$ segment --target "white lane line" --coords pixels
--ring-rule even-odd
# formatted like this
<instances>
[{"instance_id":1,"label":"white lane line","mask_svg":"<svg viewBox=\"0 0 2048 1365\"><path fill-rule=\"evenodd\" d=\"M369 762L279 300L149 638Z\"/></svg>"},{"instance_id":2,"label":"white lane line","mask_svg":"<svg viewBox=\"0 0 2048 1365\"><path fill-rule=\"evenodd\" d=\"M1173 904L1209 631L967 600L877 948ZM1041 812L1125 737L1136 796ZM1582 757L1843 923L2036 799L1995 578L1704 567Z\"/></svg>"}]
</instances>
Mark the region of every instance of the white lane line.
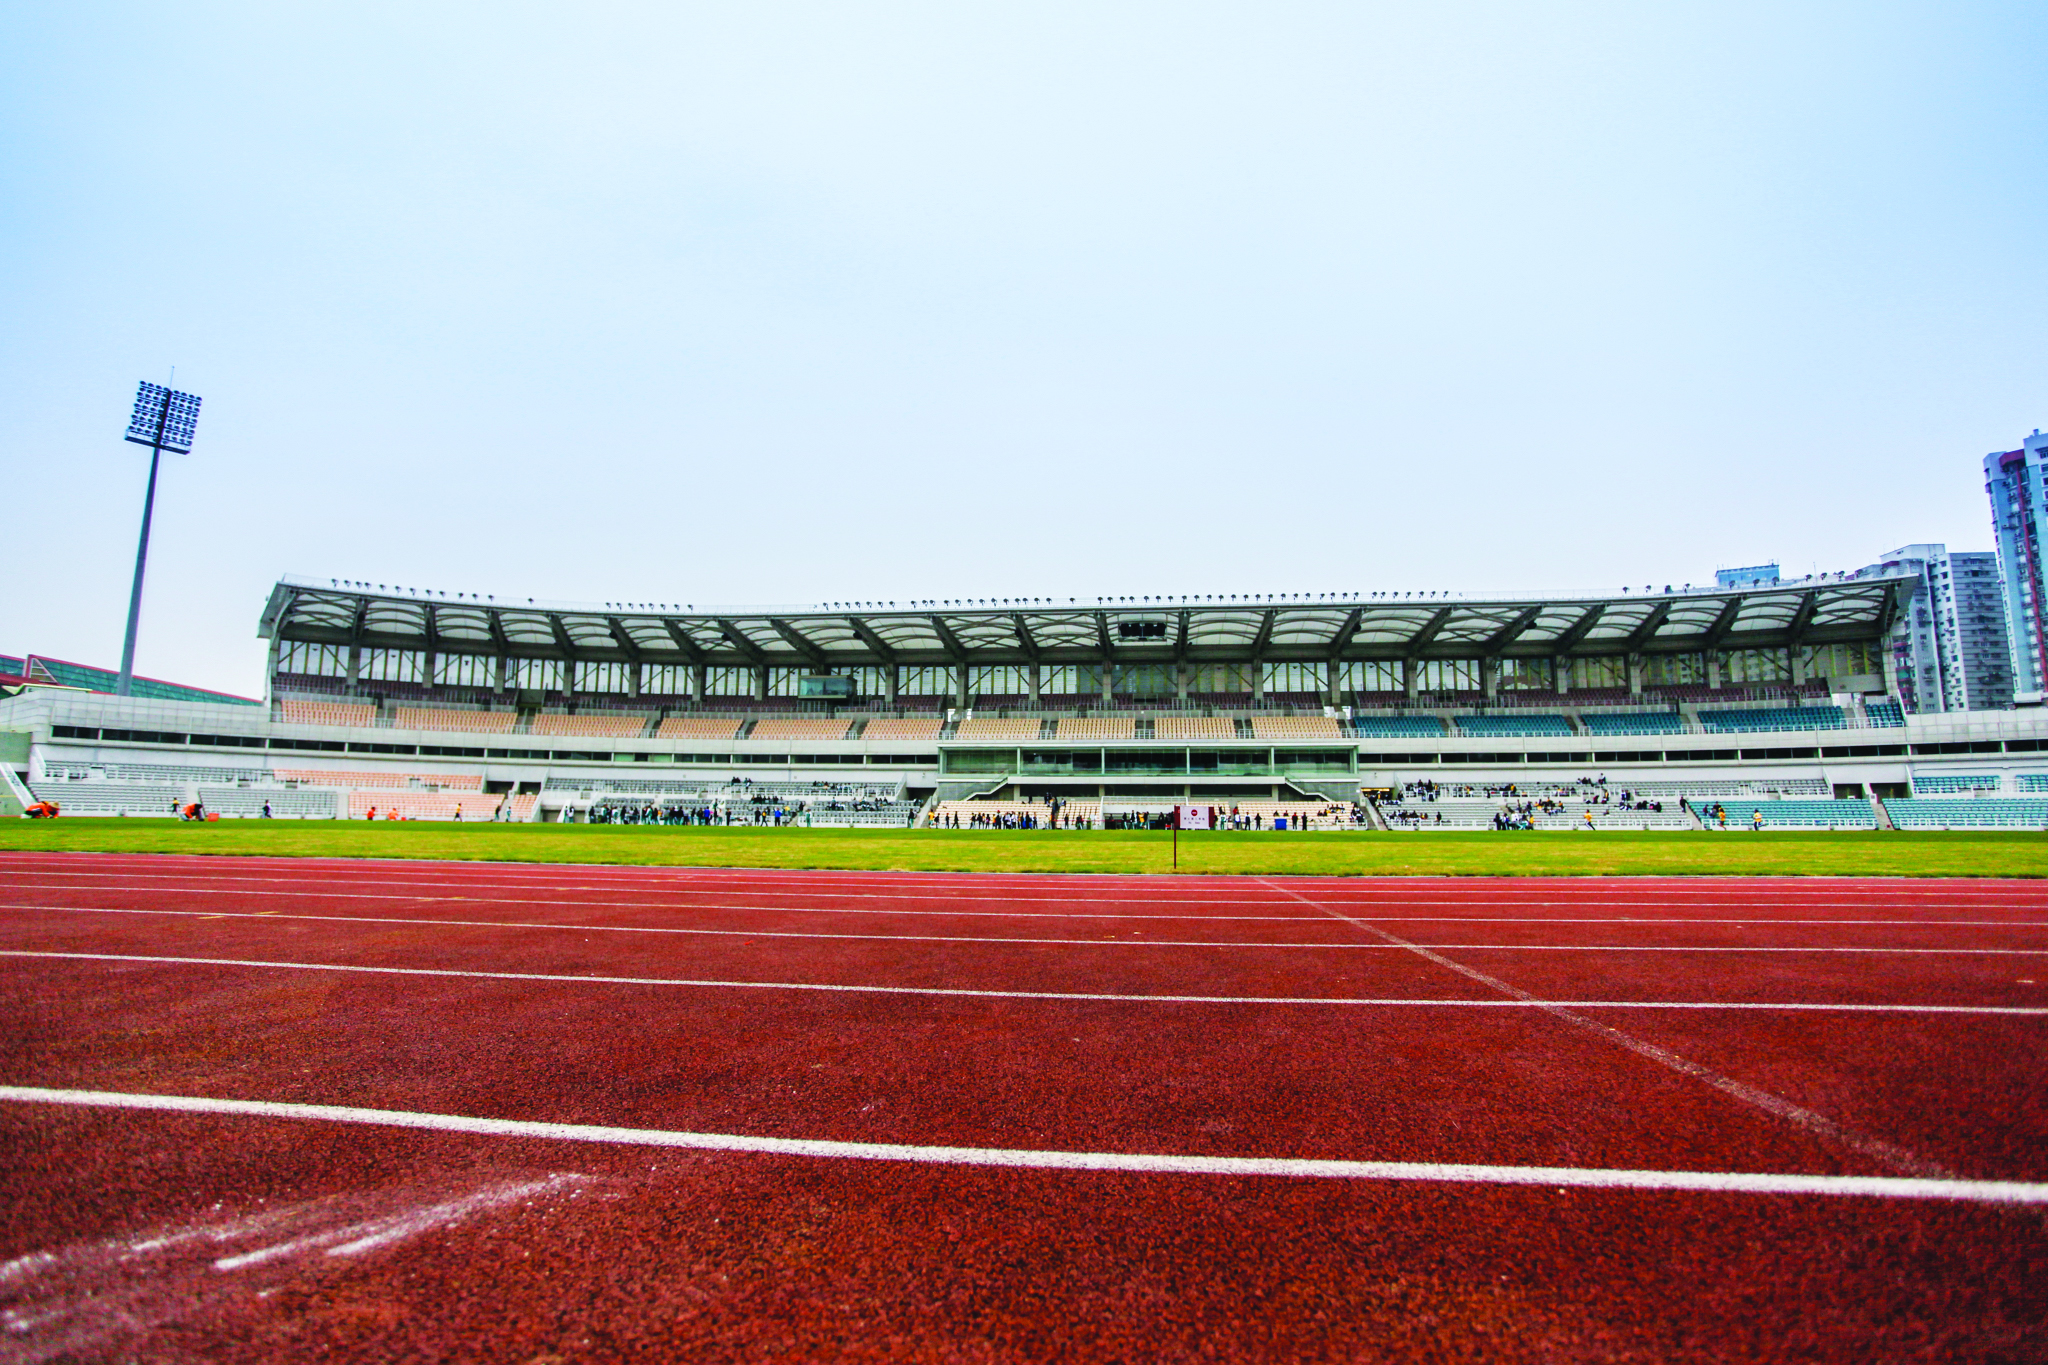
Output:
<instances>
[{"instance_id":1,"label":"white lane line","mask_svg":"<svg viewBox=\"0 0 2048 1365\"><path fill-rule=\"evenodd\" d=\"M949 902L1036 902L1161 905L1273 905L1273 899L1203 895L1185 896L1089 896L1049 887L1040 894L967 895L954 891L921 892L886 889L869 891L795 890L785 886L766 888L710 888L685 886L676 888L677 895L776 896L842 900L941 900ZM178 882L290 882L296 889L290 894L331 896L376 895L398 898L392 893L307 892L304 888L311 881L338 881L345 885L415 886L451 889L586 891L652 890L623 883L579 885L550 882L491 883L472 880L388 877L324 878L313 876L214 876L38 869L36 875L97 878L122 877ZM1390 889L1370 900L1354 896L1331 898L1362 909L1383 903L1397 905L1433 904L1450 905L1493 904L1582 907L1590 900L1600 905L1622 907L1689 905L1756 904L1754 897L1726 893L1625 900L1583 895L1554 899L1532 899L1515 895L1513 889L1489 894L1476 890L1472 895L1423 897L1409 891ZM1913 904L1932 909L2006 908L2040 910L2040 902L1974 901L1967 898L1953 905L1912 900ZM1798 900L1796 906L1865 909L1866 900ZM108 889L161 890L158 886Z\"/></svg>"},{"instance_id":2,"label":"white lane line","mask_svg":"<svg viewBox=\"0 0 2048 1365\"><path fill-rule=\"evenodd\" d=\"M10 1101L350 1123L484 1135L796 1156L990 1167L1176 1174L1561 1186L1726 1193L1849 1196L2026 1205L2048 1203L2048 1183L1930 1178L1647 1170L1260 1157L1231 1157L889 1144L554 1123L342 1106L11 1086L0 1086L0 1100Z\"/></svg>"},{"instance_id":3,"label":"white lane line","mask_svg":"<svg viewBox=\"0 0 2048 1365\"><path fill-rule=\"evenodd\" d=\"M593 910L685 910L748 914L857 915L1048 920L1165 921L1188 923L1252 923L1321 924L1323 916L1285 915L1212 915L1022 912L896 908L792 906L738 906L696 902L648 901L596 901L531 897L475 896L427 896L404 893L327 892L238 889L221 894L245 897L285 897L302 900L362 899L483 905L544 905ZM1375 923L1693 925L2035 929L2048 929L2048 921L1775 919L1753 916L1707 918L1639 917L1464 916L1460 915L1402 916L1371 915ZM135 886L39 886L16 882L9 889L84 893L106 891L160 893L164 888ZM114 908L10 903L0 909L110 909ZM151 909L146 913L190 913Z\"/></svg>"},{"instance_id":4,"label":"white lane line","mask_svg":"<svg viewBox=\"0 0 2048 1365\"><path fill-rule=\"evenodd\" d=\"M1954 1172L1903 1147L1856 1131L1777 1095L1713 1071L1674 1052L1576 1012L1564 1004L1544 1003L1535 1005L1550 1016L1618 1044L1669 1069L1705 1083L1746 1104L1787 1121L1812 1134L1838 1143L1892 1169L1915 1177L1944 1180L1957 1178ZM1355 925L1387 942L1405 947L1431 962L1510 997L1536 1003L1533 995L1503 980L1401 938L1366 921L1353 919L1329 907L1317 906L1327 914ZM1315 905L1309 898L1290 891L1305 903Z\"/></svg>"},{"instance_id":5,"label":"white lane line","mask_svg":"<svg viewBox=\"0 0 2048 1365\"><path fill-rule=\"evenodd\" d=\"M1164 995L892 986L877 985L498 972L324 963L31 950L0 950L0 958L90 961L358 973L380 975L688 988L773 990L946 997L1122 1002L1147 1004L1320 1005L1439 1008L1634 1009L1727 1010L1979 1015L2026 1017L2048 1016L2048 1007L1802 1002L1547 1001L1531 997L1498 999Z\"/></svg>"},{"instance_id":6,"label":"white lane line","mask_svg":"<svg viewBox=\"0 0 2048 1365\"><path fill-rule=\"evenodd\" d=\"M609 925L553 922L483 921L413 917L320 915L284 912L245 912L0 904L0 910L38 910L64 913L220 919L227 918L381 925L399 925L740 938L1096 947L1109 948L1219 948L1360 951L1394 951L1415 947L1480 951L1589 952L1884 954L1962 956L2048 956L2048 949L1855 946L1562 944L1411 944L1316 941L1279 942L1214 940L1033 938L951 935L865 934L662 926ZM1298 923L1320 924L1325 921L1302 919Z\"/></svg>"}]
</instances>

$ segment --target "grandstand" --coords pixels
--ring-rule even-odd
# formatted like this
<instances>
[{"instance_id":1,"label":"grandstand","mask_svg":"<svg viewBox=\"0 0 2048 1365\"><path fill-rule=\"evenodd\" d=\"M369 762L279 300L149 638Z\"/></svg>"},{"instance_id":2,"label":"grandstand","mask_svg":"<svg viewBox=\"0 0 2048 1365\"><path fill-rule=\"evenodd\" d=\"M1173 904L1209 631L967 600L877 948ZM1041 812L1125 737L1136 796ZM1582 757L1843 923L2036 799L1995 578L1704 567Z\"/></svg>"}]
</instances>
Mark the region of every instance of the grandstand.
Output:
<instances>
[{"instance_id":1,"label":"grandstand","mask_svg":"<svg viewBox=\"0 0 2048 1365\"><path fill-rule=\"evenodd\" d=\"M655 799L754 817L763 803L855 823L896 814L802 797L817 782L881 783L901 801L1091 801L1138 819L1147 801L1336 803L1398 827L1447 827L1525 814L1531 827L1691 828L1700 801L1754 802L1789 828L1798 801L1862 801L1881 826L1885 802L2038 792L2048 757L2048 713L1906 714L1889 688L1887 639L1900 605L1892 580L1827 581L1608 597L1415 598L1384 594L1069 601L949 601L761 609L625 608L364 589L329 580L284 579L271 594L259 631L272 644L268 707L160 698L124 700L39 681L0 701L0 728L27 732L30 776L90 791L83 805L141 809L202 786L269 796L274 818L287 791L354 809L361 793L478 797L462 809L551 820L613 813L637 821ZM1525 812L1485 790L1554 788L1543 808ZM1439 800L1360 798L1424 782ZM1583 778L1605 774L1608 790L1565 794ZM452 815L454 802L434 799L404 809Z\"/></svg>"},{"instance_id":2,"label":"grandstand","mask_svg":"<svg viewBox=\"0 0 2048 1365\"><path fill-rule=\"evenodd\" d=\"M1877 829L1878 823L1874 807L1868 799L1801 799L1754 801L1716 799L1705 803L1710 808L1702 813L1702 825L1711 830L1747 831L1757 827L1757 817L1761 815L1761 827L1767 829Z\"/></svg>"},{"instance_id":3,"label":"grandstand","mask_svg":"<svg viewBox=\"0 0 2048 1365\"><path fill-rule=\"evenodd\" d=\"M2048 798L1916 798L1887 799L1884 804L1894 826L1902 830L1996 829L2048 829Z\"/></svg>"},{"instance_id":4,"label":"grandstand","mask_svg":"<svg viewBox=\"0 0 2048 1365\"><path fill-rule=\"evenodd\" d=\"M1756 733L1778 731L1802 731L1843 728L1845 721L1843 709L1835 706L1801 706L1700 711L1699 718L1704 729L1710 733Z\"/></svg>"},{"instance_id":5,"label":"grandstand","mask_svg":"<svg viewBox=\"0 0 2048 1365\"><path fill-rule=\"evenodd\" d=\"M1468 715L1455 718L1455 726L1460 734L1484 737L1515 736L1571 736L1576 733L1565 716L1557 714L1530 713L1513 715Z\"/></svg>"},{"instance_id":6,"label":"grandstand","mask_svg":"<svg viewBox=\"0 0 2048 1365\"><path fill-rule=\"evenodd\" d=\"M1594 736L1649 736L1688 733L1683 716L1674 711L1614 712L1610 711L1584 711L1578 717L1588 734Z\"/></svg>"}]
</instances>

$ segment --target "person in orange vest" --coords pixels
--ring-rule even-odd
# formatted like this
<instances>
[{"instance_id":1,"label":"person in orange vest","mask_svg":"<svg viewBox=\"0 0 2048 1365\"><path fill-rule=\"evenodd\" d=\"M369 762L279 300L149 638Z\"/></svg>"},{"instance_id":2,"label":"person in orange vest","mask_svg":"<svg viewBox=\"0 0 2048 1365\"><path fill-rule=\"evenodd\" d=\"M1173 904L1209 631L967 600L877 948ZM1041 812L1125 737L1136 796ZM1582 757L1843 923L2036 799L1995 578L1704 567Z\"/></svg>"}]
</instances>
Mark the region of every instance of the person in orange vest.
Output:
<instances>
[{"instance_id":1,"label":"person in orange vest","mask_svg":"<svg viewBox=\"0 0 2048 1365\"><path fill-rule=\"evenodd\" d=\"M57 818L60 813L59 803L49 800L37 802L26 807L24 813L29 818Z\"/></svg>"},{"instance_id":2,"label":"person in orange vest","mask_svg":"<svg viewBox=\"0 0 2048 1365\"><path fill-rule=\"evenodd\" d=\"M372 804L368 809L366 816L366 820L374 821L377 817L376 807Z\"/></svg>"}]
</instances>

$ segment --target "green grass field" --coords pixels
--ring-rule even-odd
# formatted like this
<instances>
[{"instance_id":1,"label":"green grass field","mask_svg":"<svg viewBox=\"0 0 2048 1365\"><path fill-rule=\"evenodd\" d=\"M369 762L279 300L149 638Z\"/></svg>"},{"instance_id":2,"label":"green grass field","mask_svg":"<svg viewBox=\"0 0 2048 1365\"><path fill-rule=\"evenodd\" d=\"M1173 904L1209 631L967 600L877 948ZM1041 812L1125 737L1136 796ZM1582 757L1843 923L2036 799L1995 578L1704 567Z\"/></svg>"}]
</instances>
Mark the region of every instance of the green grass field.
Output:
<instances>
[{"instance_id":1,"label":"green grass field","mask_svg":"<svg viewBox=\"0 0 2048 1365\"><path fill-rule=\"evenodd\" d=\"M238 820L200 825L157 820L64 819L0 823L0 850L203 853L289 857L345 857L824 869L1157 873L1171 871L1171 835L1156 833L704 828ZM1764 875L2031 877L2048 875L2048 835L2033 833L1766 832L1758 833L1338 833L1292 834L1212 832L1179 836L1180 872L1206 874L1380 876L1431 875L1488 876Z\"/></svg>"}]
</instances>

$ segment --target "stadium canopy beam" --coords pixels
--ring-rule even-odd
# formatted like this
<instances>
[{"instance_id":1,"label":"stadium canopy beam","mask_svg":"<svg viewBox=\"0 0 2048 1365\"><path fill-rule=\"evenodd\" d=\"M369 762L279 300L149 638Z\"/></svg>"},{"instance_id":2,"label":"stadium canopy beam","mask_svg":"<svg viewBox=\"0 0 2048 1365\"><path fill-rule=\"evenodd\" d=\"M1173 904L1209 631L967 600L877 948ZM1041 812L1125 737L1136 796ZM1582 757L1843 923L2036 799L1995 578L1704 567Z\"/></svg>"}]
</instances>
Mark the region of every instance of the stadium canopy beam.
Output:
<instances>
[{"instance_id":1,"label":"stadium canopy beam","mask_svg":"<svg viewBox=\"0 0 2048 1365\"><path fill-rule=\"evenodd\" d=\"M1542 610L1541 605L1531 605L1523 610L1511 621L1481 644L1480 653L1482 658L1497 658L1538 619Z\"/></svg>"},{"instance_id":2,"label":"stadium canopy beam","mask_svg":"<svg viewBox=\"0 0 2048 1365\"><path fill-rule=\"evenodd\" d=\"M500 614L495 608L484 613L497 656L501 658L512 658L511 644L504 629Z\"/></svg>"},{"instance_id":3,"label":"stadium canopy beam","mask_svg":"<svg viewBox=\"0 0 2048 1365\"><path fill-rule=\"evenodd\" d=\"M1029 630L1023 613L1018 612L1011 615L1012 625L1020 647L1030 664L1037 665L1041 659L1041 651Z\"/></svg>"},{"instance_id":4,"label":"stadium canopy beam","mask_svg":"<svg viewBox=\"0 0 2048 1365\"><path fill-rule=\"evenodd\" d=\"M700 646L683 631L679 623L674 618L663 618L662 623L669 636L689 664L698 665L703 663L706 656Z\"/></svg>"},{"instance_id":5,"label":"stadium canopy beam","mask_svg":"<svg viewBox=\"0 0 2048 1365\"><path fill-rule=\"evenodd\" d=\"M1452 614L1452 608L1444 607L1437 610L1428 621L1411 636L1406 647L1410 657L1418 657L1422 650L1426 649L1448 623Z\"/></svg>"},{"instance_id":6,"label":"stadium canopy beam","mask_svg":"<svg viewBox=\"0 0 2048 1365\"><path fill-rule=\"evenodd\" d=\"M1652 610L1626 639L1625 652L1629 654L1639 653L1644 645L1653 637L1670 613L1672 603L1668 598L1655 606Z\"/></svg>"},{"instance_id":7,"label":"stadium canopy beam","mask_svg":"<svg viewBox=\"0 0 2048 1365\"><path fill-rule=\"evenodd\" d=\"M1113 646L1107 622L1107 611L1098 610L1093 613L1097 630L1098 644L1102 657L1103 666L1113 666L1114 662Z\"/></svg>"},{"instance_id":8,"label":"stadium canopy beam","mask_svg":"<svg viewBox=\"0 0 2048 1365\"><path fill-rule=\"evenodd\" d=\"M642 650L625 629L619 617L608 615L606 620L609 633L630 662L637 664L642 662Z\"/></svg>"},{"instance_id":9,"label":"stadium canopy beam","mask_svg":"<svg viewBox=\"0 0 2048 1365\"><path fill-rule=\"evenodd\" d=\"M1819 593L1810 591L1804 595L1787 628L1787 647L1794 650L1800 646L1817 613L1819 601Z\"/></svg>"},{"instance_id":10,"label":"stadium canopy beam","mask_svg":"<svg viewBox=\"0 0 2048 1365\"><path fill-rule=\"evenodd\" d=\"M1277 614L1277 609L1269 609L1263 613L1259 629L1250 648L1251 662L1262 662L1266 650L1270 642Z\"/></svg>"},{"instance_id":11,"label":"stadium canopy beam","mask_svg":"<svg viewBox=\"0 0 2048 1365\"><path fill-rule=\"evenodd\" d=\"M1192 611L1184 608L1177 613L1177 630L1173 653L1176 666L1183 666L1189 661Z\"/></svg>"},{"instance_id":12,"label":"stadium canopy beam","mask_svg":"<svg viewBox=\"0 0 2048 1365\"><path fill-rule=\"evenodd\" d=\"M783 639L815 668L824 669L828 667L828 661L824 651L815 643L797 631L785 620L777 618L769 618L769 623Z\"/></svg>"},{"instance_id":13,"label":"stadium canopy beam","mask_svg":"<svg viewBox=\"0 0 2048 1365\"><path fill-rule=\"evenodd\" d=\"M1329 648L1329 657L1333 662L1339 660L1362 626L1364 615L1364 607L1354 607L1333 636Z\"/></svg>"},{"instance_id":14,"label":"stadium canopy beam","mask_svg":"<svg viewBox=\"0 0 2048 1365\"><path fill-rule=\"evenodd\" d=\"M1555 655L1569 655L1597 624L1605 610L1605 603L1597 603L1592 605L1553 642L1550 652Z\"/></svg>"},{"instance_id":15,"label":"stadium canopy beam","mask_svg":"<svg viewBox=\"0 0 2048 1365\"><path fill-rule=\"evenodd\" d=\"M876 655L883 666L894 666L897 662L895 649L875 633L861 617L849 616L844 618L852 631Z\"/></svg>"},{"instance_id":16,"label":"stadium canopy beam","mask_svg":"<svg viewBox=\"0 0 2048 1365\"><path fill-rule=\"evenodd\" d=\"M353 647L360 647L366 634L369 599L365 596L358 598L352 617L348 643Z\"/></svg>"},{"instance_id":17,"label":"stadium canopy beam","mask_svg":"<svg viewBox=\"0 0 2048 1365\"><path fill-rule=\"evenodd\" d=\"M721 617L712 619L726 640L753 666L767 665L766 653L729 619Z\"/></svg>"},{"instance_id":18,"label":"stadium canopy beam","mask_svg":"<svg viewBox=\"0 0 2048 1365\"><path fill-rule=\"evenodd\" d=\"M1731 597L1725 603L1713 622L1703 634L1701 645L1702 651L1710 651L1719 648L1730 632L1743 604L1742 597Z\"/></svg>"},{"instance_id":19,"label":"stadium canopy beam","mask_svg":"<svg viewBox=\"0 0 2048 1365\"><path fill-rule=\"evenodd\" d=\"M568 633L560 613L548 612L545 616L554 635L563 660L567 662L574 662L578 657L575 646Z\"/></svg>"},{"instance_id":20,"label":"stadium canopy beam","mask_svg":"<svg viewBox=\"0 0 2048 1365\"><path fill-rule=\"evenodd\" d=\"M938 637L951 662L964 667L970 663L968 652L941 615L934 613L930 617L934 632Z\"/></svg>"}]
</instances>

